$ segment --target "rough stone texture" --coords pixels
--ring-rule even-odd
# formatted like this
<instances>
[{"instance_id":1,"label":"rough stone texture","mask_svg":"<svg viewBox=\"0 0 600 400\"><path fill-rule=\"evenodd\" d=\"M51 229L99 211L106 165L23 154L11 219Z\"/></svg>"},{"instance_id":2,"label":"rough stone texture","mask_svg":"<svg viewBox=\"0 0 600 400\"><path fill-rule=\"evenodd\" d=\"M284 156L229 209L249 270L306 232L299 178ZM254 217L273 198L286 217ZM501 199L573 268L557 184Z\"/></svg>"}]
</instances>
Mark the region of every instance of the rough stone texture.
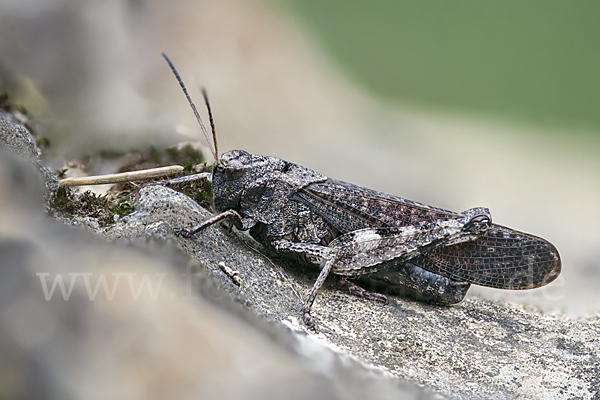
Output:
<instances>
[{"instance_id":1,"label":"rough stone texture","mask_svg":"<svg viewBox=\"0 0 600 400\"><path fill-rule=\"evenodd\" d=\"M41 154L40 150L36 145L35 140L26 128L16 121L12 115L0 109L0 150L4 150L20 157L26 160L34 166L45 188L44 193L44 202L46 209L50 193L58 188L58 181L50 171L50 170L43 165L40 158Z\"/></svg>"},{"instance_id":2,"label":"rough stone texture","mask_svg":"<svg viewBox=\"0 0 600 400\"><path fill-rule=\"evenodd\" d=\"M307 333L299 320L300 308L318 271L263 255L260 246L242 234L213 227L189 240L173 236L172 226L192 226L209 215L183 194L158 186L148 186L140 190L136 211L100 233L113 242L109 244L79 228L49 227L42 217L40 189L35 187L36 171L8 154L0 156L0 372L0 398L192 398L433 398L437 396L455 398L534 399L599 398L600 317L573 320L473 298L451 308L435 307L392 296L388 306L350 295L332 279L319 294L312 313L320 333ZM58 294L46 301L38 273L47 273L49 286L55 277L63 276L67 285L75 277L70 301L64 301ZM88 276L92 289L104 275L117 289L112 296L100 289L93 302L84 277ZM5 123L2 142L17 143L22 130ZM241 284L238 288L216 265L223 261L240 275ZM197 261L190 263L181 261L177 247ZM145 279L156 289L136 292ZM22 135L23 143L11 149L29 148L29 139ZM88 221L69 221L96 230ZM437 394L419 389L413 383L433 389ZM117 286L118 275L124 282Z\"/></svg>"},{"instance_id":3,"label":"rough stone texture","mask_svg":"<svg viewBox=\"0 0 600 400\"><path fill-rule=\"evenodd\" d=\"M430 391L366 367L352 356L337 353L315 338L269 323L230 298L226 279L221 284L188 260L169 239L168 221L141 221L142 208L134 217L110 230L122 238L109 243L99 235L88 232L97 230L97 225L87 220L67 221L73 227L49 221L43 214L39 169L32 167L32 158L0 151L0 399L166 399L266 399L274 398L304 399L327 398L333 399L394 398L421 399L441 398ZM1 141L15 143L14 149L26 148L31 139L25 131L8 124ZM191 200L167 190L167 197L145 203L159 215L177 198L184 202ZM280 290L273 287L270 300L264 300L263 308L275 301ZM297 296L290 292L289 304L296 304ZM269 267L256 262L256 267L269 272ZM280 278L283 284L290 288L288 280ZM225 237L223 246L232 242Z\"/></svg>"},{"instance_id":4,"label":"rough stone texture","mask_svg":"<svg viewBox=\"0 0 600 400\"><path fill-rule=\"evenodd\" d=\"M357 357L363 361L391 372L396 376L434 388L444 394L457 398L538 399L597 398L600 394L600 317L574 321L500 303L470 298L455 307L436 307L393 296L387 305L352 296L341 287L329 285L322 290L313 308L313 315L319 331L317 338L343 352ZM300 332L305 330L299 319L301 306L317 276L317 271L263 255L259 245L239 233L227 233L224 229L213 227L190 239L176 237L170 232L173 226L192 226L210 215L186 197L167 188L152 186L141 190L135 213L104 232L107 238L140 236L157 237L172 237L184 251L198 261L220 280L232 297L272 322L282 324ZM216 265L222 261L240 274L241 286L237 287Z\"/></svg>"}]
</instances>

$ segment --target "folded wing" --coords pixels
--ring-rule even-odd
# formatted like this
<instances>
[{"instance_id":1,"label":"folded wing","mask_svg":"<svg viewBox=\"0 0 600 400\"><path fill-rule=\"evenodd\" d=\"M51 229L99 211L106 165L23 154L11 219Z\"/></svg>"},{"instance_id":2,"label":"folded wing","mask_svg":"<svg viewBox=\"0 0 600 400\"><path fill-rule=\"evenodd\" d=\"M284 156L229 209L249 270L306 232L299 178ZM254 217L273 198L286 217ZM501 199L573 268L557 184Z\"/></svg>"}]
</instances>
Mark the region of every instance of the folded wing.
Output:
<instances>
[{"instance_id":1,"label":"folded wing","mask_svg":"<svg viewBox=\"0 0 600 400\"><path fill-rule=\"evenodd\" d=\"M529 289L542 286L552 281L561 273L561 263L559 253L551 243L539 237L510 229L500 225L492 224L486 234L474 241L435 248L425 254L418 255L410 261L424 269L451 279L501 289ZM425 222L432 222L459 218L461 214L342 182L329 179L325 182L312 184L298 191L292 198L307 205L342 234L362 229L390 227L403 227Z\"/></svg>"}]
</instances>

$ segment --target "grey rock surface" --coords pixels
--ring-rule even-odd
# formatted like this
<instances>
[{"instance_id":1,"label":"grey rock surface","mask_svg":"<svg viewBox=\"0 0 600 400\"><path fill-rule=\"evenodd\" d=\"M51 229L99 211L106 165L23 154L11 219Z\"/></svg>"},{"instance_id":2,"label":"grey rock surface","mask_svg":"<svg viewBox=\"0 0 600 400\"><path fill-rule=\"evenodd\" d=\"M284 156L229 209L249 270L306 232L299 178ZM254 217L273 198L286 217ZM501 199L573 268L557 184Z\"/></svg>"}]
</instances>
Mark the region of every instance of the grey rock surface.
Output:
<instances>
[{"instance_id":1,"label":"grey rock surface","mask_svg":"<svg viewBox=\"0 0 600 400\"><path fill-rule=\"evenodd\" d=\"M0 397L5 398L331 398L358 398L556 399L573 398L594 399L600 397L600 317L573 320L494 302L472 299L450 308L430 306L393 296L388 306L350 295L332 279L324 286L312 310L319 333L308 333L300 321L300 309L319 271L277 258L243 234L214 226L188 240L174 235L172 227L191 227L210 215L185 195L158 185L141 188L134 212L104 230L87 220L66 221L80 227L49 226L42 216L41 189L32 182L45 177L30 154L27 136L12 124L4 124L2 143L16 143L8 149L30 161L4 154L0 156L0 323ZM239 272L240 287L220 270L220 262ZM181 251L191 257L190 263L181 259Z\"/></svg>"},{"instance_id":2,"label":"grey rock surface","mask_svg":"<svg viewBox=\"0 0 600 400\"><path fill-rule=\"evenodd\" d=\"M0 149L20 157L27 161L34 166L44 187L44 204L47 210L50 194L58 188L58 181L54 175L41 163L41 151L37 146L34 138L27 129L22 125L10 114L0 108Z\"/></svg>"},{"instance_id":3,"label":"grey rock surface","mask_svg":"<svg viewBox=\"0 0 600 400\"><path fill-rule=\"evenodd\" d=\"M35 157L24 151L31 139L26 131L6 123L1 141L13 143L14 153L0 152L0 399L165 399L276 399L330 399L395 398L422 399L441 398L433 392L366 367L354 357L337 352L309 335L292 333L289 329L269 323L231 298L227 280L216 280L195 262L190 263L170 238L169 222L154 217L165 216L174 198L201 212L187 197L159 188L154 188L159 197L143 196L136 215L103 233L114 240L109 243L99 235L97 225L86 219L65 221L69 226L49 220L43 213L43 191ZM273 288L269 299L255 310L263 310L276 300L279 289ZM260 260L254 264L259 270L270 271ZM289 292L289 304L296 304L297 296ZM291 288L287 279L280 278L284 286ZM232 245L231 241L225 238L222 246ZM148 219L138 219L147 211Z\"/></svg>"},{"instance_id":4,"label":"grey rock surface","mask_svg":"<svg viewBox=\"0 0 600 400\"><path fill-rule=\"evenodd\" d=\"M445 395L457 398L532 399L595 398L600 395L600 317L575 320L542 314L534 309L523 309L506 304L471 298L453 307L432 306L398 297L391 297L389 306L353 296L341 287L328 285L319 295L313 308L313 314L319 333L314 336L329 346L401 378L434 388ZM140 191L135 213L105 231L104 235L110 239L121 237L170 237L188 254L220 281L233 298L268 320L300 332L306 331L300 320L300 309L317 275L317 271L278 259L272 255L267 259L258 244L240 234L213 227L188 240L172 234L172 227L191 227L210 215L185 196L161 186L149 186ZM238 272L242 284L238 288L217 266L220 261Z\"/></svg>"}]
</instances>

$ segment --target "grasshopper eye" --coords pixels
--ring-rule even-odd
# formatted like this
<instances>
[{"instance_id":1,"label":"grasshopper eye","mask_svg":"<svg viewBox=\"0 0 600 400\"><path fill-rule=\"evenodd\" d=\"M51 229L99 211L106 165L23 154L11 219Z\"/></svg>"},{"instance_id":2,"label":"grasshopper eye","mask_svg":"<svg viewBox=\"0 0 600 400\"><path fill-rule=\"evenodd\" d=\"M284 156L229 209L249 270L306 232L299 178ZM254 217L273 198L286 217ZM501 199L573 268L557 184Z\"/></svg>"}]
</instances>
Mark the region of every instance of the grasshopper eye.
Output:
<instances>
[{"instance_id":1,"label":"grasshopper eye","mask_svg":"<svg viewBox=\"0 0 600 400\"><path fill-rule=\"evenodd\" d=\"M237 180L238 179L242 176L243 172L243 165L240 161L236 160L231 160L227 165L225 168L225 172L224 176L227 181Z\"/></svg>"},{"instance_id":2,"label":"grasshopper eye","mask_svg":"<svg viewBox=\"0 0 600 400\"><path fill-rule=\"evenodd\" d=\"M478 215L474 217L473 217L470 222L480 224L488 224L491 222L489 217L484 215Z\"/></svg>"},{"instance_id":3,"label":"grasshopper eye","mask_svg":"<svg viewBox=\"0 0 600 400\"><path fill-rule=\"evenodd\" d=\"M472 225L471 226L470 230L474 233L479 234L484 234L487 230L491 224L491 218L487 215L476 215L476 216L472 218L468 223Z\"/></svg>"}]
</instances>

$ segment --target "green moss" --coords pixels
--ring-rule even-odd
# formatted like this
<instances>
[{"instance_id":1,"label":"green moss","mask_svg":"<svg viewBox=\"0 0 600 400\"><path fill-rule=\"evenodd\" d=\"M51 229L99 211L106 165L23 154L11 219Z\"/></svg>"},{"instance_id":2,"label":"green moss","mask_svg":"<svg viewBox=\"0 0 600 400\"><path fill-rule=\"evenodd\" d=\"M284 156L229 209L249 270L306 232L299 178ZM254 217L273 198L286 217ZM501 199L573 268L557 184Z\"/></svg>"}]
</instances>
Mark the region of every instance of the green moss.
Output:
<instances>
[{"instance_id":1,"label":"green moss","mask_svg":"<svg viewBox=\"0 0 600 400\"><path fill-rule=\"evenodd\" d=\"M206 180L202 180L194 182L180 185L174 189L186 195L191 198L203 207L209 209L213 209L212 194L212 188L211 183Z\"/></svg>"},{"instance_id":2,"label":"green moss","mask_svg":"<svg viewBox=\"0 0 600 400\"><path fill-rule=\"evenodd\" d=\"M90 191L80 193L68 187L60 187L53 195L50 202L51 211L54 216L71 217L88 217L97 218L100 226L106 226L115 222L116 214L120 218L125 216L132 212L133 208L130 200L131 194L122 192L117 195L110 193L106 195L97 195Z\"/></svg>"},{"instance_id":3,"label":"green moss","mask_svg":"<svg viewBox=\"0 0 600 400\"><path fill-rule=\"evenodd\" d=\"M27 109L24 105L18 103L14 103L10 100L7 92L2 92L0 95L0 108L10 113L17 111L27 117L31 117Z\"/></svg>"},{"instance_id":4,"label":"green moss","mask_svg":"<svg viewBox=\"0 0 600 400\"><path fill-rule=\"evenodd\" d=\"M115 184L106 195L97 195L90 191L81 193L71 188L60 188L53 196L51 202L51 212L55 215L65 217L88 217L97 218L100 226L107 226L132 212L134 200L141 185L153 181L163 181L167 179L163 178L142 182ZM112 151L99 151L100 160L122 157L128 161L117 170L120 172L132 171L171 165L180 165L184 166L184 171L180 176L197 173L203 171L209 171L213 168L203 163L203 157L201 152L189 144L183 146L173 147L162 150L152 147L142 151L138 150L132 151L128 154ZM212 192L210 183L205 180L191 183L178 185L175 189L187 195L206 208L212 208ZM86 170L90 169L90 161L97 158L88 156L79 161L70 163ZM64 179L66 170L61 170L56 172L59 179Z\"/></svg>"},{"instance_id":5,"label":"green moss","mask_svg":"<svg viewBox=\"0 0 600 400\"><path fill-rule=\"evenodd\" d=\"M186 171L190 172L194 170L194 167L203 163L204 157L200 151L190 144L185 144L187 145L170 147L163 150L160 150L152 146L145 150L132 150L129 154L129 161L122 166L118 172L132 171L171 165L180 165L184 167Z\"/></svg>"},{"instance_id":6,"label":"green moss","mask_svg":"<svg viewBox=\"0 0 600 400\"><path fill-rule=\"evenodd\" d=\"M65 214L72 217L76 212L77 208L76 203L76 199L74 193L70 188L64 187L59 187L59 189L53 193L50 202L51 211L54 213Z\"/></svg>"},{"instance_id":7,"label":"green moss","mask_svg":"<svg viewBox=\"0 0 600 400\"><path fill-rule=\"evenodd\" d=\"M124 172L158 167L172 165L180 165L184 167L184 171L180 176L197 173L203 171L211 171L213 167L204 163L204 158L200 150L190 144L186 144L182 146L176 146L167 148L161 151L154 147L151 147L143 151L136 150L131 152L130 162L122 166L118 172ZM206 181L197 182L179 185L175 189L187 195L206 208L212 208L212 195L211 184ZM121 191L131 191L136 190L138 186L129 183L114 186L112 190Z\"/></svg>"}]
</instances>

